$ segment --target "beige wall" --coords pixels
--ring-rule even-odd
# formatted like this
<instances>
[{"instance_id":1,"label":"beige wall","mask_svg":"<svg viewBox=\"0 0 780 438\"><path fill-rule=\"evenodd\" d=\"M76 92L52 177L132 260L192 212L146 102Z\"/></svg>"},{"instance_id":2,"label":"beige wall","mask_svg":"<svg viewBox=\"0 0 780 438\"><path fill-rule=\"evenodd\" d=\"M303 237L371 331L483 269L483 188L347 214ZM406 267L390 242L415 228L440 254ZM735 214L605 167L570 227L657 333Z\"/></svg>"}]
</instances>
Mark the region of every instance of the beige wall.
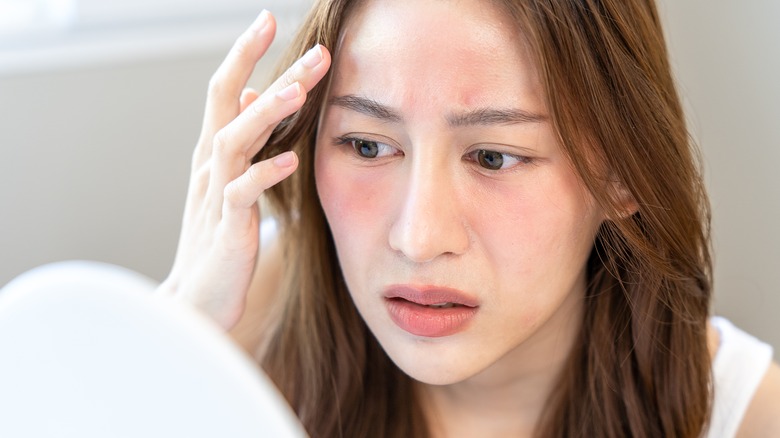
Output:
<instances>
[{"instance_id":1,"label":"beige wall","mask_svg":"<svg viewBox=\"0 0 780 438\"><path fill-rule=\"evenodd\" d=\"M212 44L205 50L151 57L117 58L80 67L71 65L21 73L0 74L0 178L0 285L26 269L49 261L77 258L104 260L132 268L160 280L172 262L186 187L189 155L199 129L205 85L227 47ZM780 348L780 324L774 314L780 307L780 177L774 169L780 159L780 25L780 1L663 0L662 6L677 74L690 111L693 132L703 147L707 180L714 209L716 264L716 310Z\"/></svg>"},{"instance_id":2,"label":"beige wall","mask_svg":"<svg viewBox=\"0 0 780 438\"><path fill-rule=\"evenodd\" d=\"M203 55L169 62L150 61L63 71L45 72L0 78L0 144L2 148L0 200L0 285L24 270L45 262L73 258L96 259L121 264L160 279L172 261L187 182L188 156L198 130L204 100L202 90L218 61L216 57Z\"/></svg>"},{"instance_id":3,"label":"beige wall","mask_svg":"<svg viewBox=\"0 0 780 438\"><path fill-rule=\"evenodd\" d=\"M233 39L253 20L250 16L203 26L185 23L178 29L147 29L109 32L104 41L76 41L72 44L58 44L54 49L34 51L29 57L0 49L0 179L0 286L21 272L43 263L67 259L93 259L124 265L161 281L173 262L189 172L190 156L199 132L208 80L228 50ZM250 85L259 86L269 77L273 59L297 27L302 11L290 16L290 8L309 0L297 0L279 8L277 40L258 67Z\"/></svg>"},{"instance_id":4,"label":"beige wall","mask_svg":"<svg viewBox=\"0 0 780 438\"><path fill-rule=\"evenodd\" d=\"M715 259L715 311L730 318L742 327L780 348L780 248L780 157L780 15L780 2L771 0L662 0L662 13L681 91L686 101L692 132L703 150L706 178L713 209Z\"/></svg>"}]
</instances>

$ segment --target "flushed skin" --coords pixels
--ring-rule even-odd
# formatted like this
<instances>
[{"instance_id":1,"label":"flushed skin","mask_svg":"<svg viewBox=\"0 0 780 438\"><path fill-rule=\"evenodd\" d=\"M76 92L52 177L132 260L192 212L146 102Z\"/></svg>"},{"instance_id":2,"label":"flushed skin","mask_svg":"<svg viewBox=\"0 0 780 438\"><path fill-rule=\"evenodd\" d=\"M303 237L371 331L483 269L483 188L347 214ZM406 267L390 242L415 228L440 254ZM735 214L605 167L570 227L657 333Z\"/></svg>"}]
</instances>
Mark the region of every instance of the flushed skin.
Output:
<instances>
[{"instance_id":1,"label":"flushed skin","mask_svg":"<svg viewBox=\"0 0 780 438\"><path fill-rule=\"evenodd\" d=\"M455 8L443 1L381 2L358 9L345 29L333 70L326 107L321 118L316 147L315 174L319 198L330 226L345 281L357 309L388 355L405 373L426 384L454 385L478 375L486 381L508 383L544 368L560 367L580 324L585 285L585 265L603 217L566 158L553 132L536 71L509 20L495 9L481 7L478 2L461 3ZM392 284L451 288L475 299L479 306L467 329L444 338L417 337L396 326L384 305L384 291ZM474 120L455 124L453 120L490 112L523 112L540 116L538 120ZM354 140L342 145L344 137L378 142L382 149L378 157L369 160L356 154ZM475 154L485 149L502 153L505 167L495 171L481 166ZM398 115L390 119L356 109L356 98L368 99ZM350 104L334 103L345 96L354 97Z\"/></svg>"},{"instance_id":2,"label":"flushed skin","mask_svg":"<svg viewBox=\"0 0 780 438\"><path fill-rule=\"evenodd\" d=\"M550 118L536 144L557 144L559 148L548 152L571 163L573 181L563 178L564 206L573 207L581 231L568 242L576 249L566 255L559 286L543 307L579 317L579 324L563 337L561 367L535 427L538 435L568 436L583 433L587 436L698 436L705 426L709 407L709 357L706 345L706 322L709 306L708 208L667 63L665 49L654 5L646 1L562 2L493 2L471 18L501 15L499 31L514 34L522 53L513 54L535 72L527 77L539 83L534 109ZM319 118L342 74L334 68L329 89L314 88L305 107L271 138L262 153L264 157L292 147L301 156L301 170L272 191L286 229L285 243L288 266L301 275L289 278L287 312L263 352L263 363L284 390L310 430L363 434L368 430L390 436L419 433L429 427L420 407L419 387L391 364L368 332L356 310L361 309L371 329L384 327L382 306L361 306L362 284L336 265L337 256L350 257L339 246L339 210L327 206L356 202L357 195L316 184L313 177L324 139L313 141L318 126L327 131L327 111ZM390 2L365 2L365 9L350 2L318 2L291 54L297 55L317 41L332 49L337 64L358 16L373 8L392 8ZM425 202L411 195L404 203L396 198L413 184L432 193L439 189L411 176L423 174L413 166L431 165L412 153L393 165L407 172L385 199L371 198L373 186L351 186L365 189L363 202L394 202L396 208L377 220L382 223L414 210L408 204ZM492 361L488 358L474 358L473 364L435 374L435 361L404 366L404 352L388 336L383 345L401 367L435 383L455 383L474 375ZM468 221L451 220L464 203L461 198L456 186L454 207L426 197L458 232L440 253L458 254L470 245ZM405 126L410 132L395 145L417 146L414 153L441 151L433 160L444 160L443 137ZM402 112L419 111L430 122L435 111L464 110L460 108L430 108L451 96L446 89L423 90L435 99L427 106L404 107L403 96L390 95L397 101L383 102ZM385 223L387 239L382 243L420 267L428 258L426 251L403 253L400 229ZM528 322L526 334L504 344L523 347L547 326ZM316 411L314 407L323 398L354 407L332 415ZM443 6L475 8L474 3L425 1L406 8ZM453 183L457 165L440 163L435 173ZM351 217L366 220L370 212L353 208ZM558 320L555 312L534 316L545 322ZM407 264L393 273L412 277ZM403 281L431 283L435 280L411 278ZM430 227L419 230L435 234L441 230ZM317 174L318 182L326 182L327 173ZM335 392L325 390L335 378ZM423 137L432 147L420 149ZM467 289L473 285L443 285ZM428 72L433 72L437 63L430 62ZM382 84L382 75L369 79ZM447 31L467 31L456 26Z\"/></svg>"}]
</instances>

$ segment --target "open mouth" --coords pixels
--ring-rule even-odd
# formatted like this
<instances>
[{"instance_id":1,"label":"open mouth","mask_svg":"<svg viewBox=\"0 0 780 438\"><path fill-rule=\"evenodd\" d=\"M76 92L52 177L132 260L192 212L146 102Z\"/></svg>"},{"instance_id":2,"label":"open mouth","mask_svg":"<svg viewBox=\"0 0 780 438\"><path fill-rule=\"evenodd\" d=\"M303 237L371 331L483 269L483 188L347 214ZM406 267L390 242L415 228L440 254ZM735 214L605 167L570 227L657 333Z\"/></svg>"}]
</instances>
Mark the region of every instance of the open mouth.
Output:
<instances>
[{"instance_id":1,"label":"open mouth","mask_svg":"<svg viewBox=\"0 0 780 438\"><path fill-rule=\"evenodd\" d=\"M426 307L437 308L443 309L446 308L450 308L455 307L460 305L452 303L438 303L440 304L436 304L426 305Z\"/></svg>"},{"instance_id":2,"label":"open mouth","mask_svg":"<svg viewBox=\"0 0 780 438\"><path fill-rule=\"evenodd\" d=\"M465 305L457 303L449 302L443 302L431 304L424 304L402 298L389 298L389 300L394 301L403 301L413 305L430 308L437 309L446 309L458 307L470 307Z\"/></svg>"},{"instance_id":3,"label":"open mouth","mask_svg":"<svg viewBox=\"0 0 780 438\"><path fill-rule=\"evenodd\" d=\"M411 334L423 337L441 337L453 335L466 329L478 310L478 306L451 300L434 299L430 295L415 296L414 294L404 293L410 298L397 296L386 296L385 303L390 317L398 327Z\"/></svg>"},{"instance_id":4,"label":"open mouth","mask_svg":"<svg viewBox=\"0 0 780 438\"><path fill-rule=\"evenodd\" d=\"M421 306L436 308L467 307L477 307L479 303L477 299L459 290L449 288L430 286L423 287L413 286L392 286L385 290L384 297L389 300L403 300Z\"/></svg>"}]
</instances>

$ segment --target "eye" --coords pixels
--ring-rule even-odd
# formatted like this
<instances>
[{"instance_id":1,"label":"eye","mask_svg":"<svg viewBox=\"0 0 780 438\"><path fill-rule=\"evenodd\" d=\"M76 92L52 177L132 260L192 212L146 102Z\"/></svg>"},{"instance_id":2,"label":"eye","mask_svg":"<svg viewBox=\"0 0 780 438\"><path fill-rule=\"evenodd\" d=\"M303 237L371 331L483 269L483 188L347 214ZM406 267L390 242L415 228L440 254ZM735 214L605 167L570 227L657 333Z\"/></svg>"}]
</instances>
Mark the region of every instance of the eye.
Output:
<instances>
[{"instance_id":1,"label":"eye","mask_svg":"<svg viewBox=\"0 0 780 438\"><path fill-rule=\"evenodd\" d=\"M350 144L360 158L373 159L386 156L394 155L397 151L395 148L385 143L358 138L350 137L340 137L337 143L344 144Z\"/></svg>"},{"instance_id":2,"label":"eye","mask_svg":"<svg viewBox=\"0 0 780 438\"><path fill-rule=\"evenodd\" d=\"M371 141L363 140L357 139L359 140L353 140L352 144L355 150L361 157L368 158L376 158L379 154L380 150L379 143Z\"/></svg>"},{"instance_id":3,"label":"eye","mask_svg":"<svg viewBox=\"0 0 780 438\"><path fill-rule=\"evenodd\" d=\"M483 168L490 170L502 170L511 168L521 164L527 164L531 163L532 159L527 157L523 157L490 150L480 149L469 154L472 160L476 161Z\"/></svg>"}]
</instances>

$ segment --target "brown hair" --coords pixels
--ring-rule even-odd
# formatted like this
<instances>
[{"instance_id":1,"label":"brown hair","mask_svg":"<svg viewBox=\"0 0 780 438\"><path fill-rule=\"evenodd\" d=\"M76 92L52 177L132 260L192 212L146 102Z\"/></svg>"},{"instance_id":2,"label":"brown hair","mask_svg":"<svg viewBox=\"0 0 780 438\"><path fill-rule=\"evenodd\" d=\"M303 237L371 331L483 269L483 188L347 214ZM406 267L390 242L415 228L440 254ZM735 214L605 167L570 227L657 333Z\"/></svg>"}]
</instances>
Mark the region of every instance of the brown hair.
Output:
<instances>
[{"instance_id":1,"label":"brown hair","mask_svg":"<svg viewBox=\"0 0 780 438\"><path fill-rule=\"evenodd\" d=\"M582 331L537 428L538 436L573 437L699 437L707 424L710 407L710 359L705 338L711 288L708 203L671 74L658 15L653 0L497 0L517 21L518 37L527 42L538 65L550 115L561 144L581 178L610 219L601 225L588 265L588 282ZM311 91L303 110L282 122L257 159L261 159L291 148L300 156L301 169L268 193L284 230L286 276L282 314L267 331L267 342L259 353L263 367L281 389L312 436L424 437L428 430L411 380L390 361L357 313L343 280L329 229L316 194L313 166L315 131L326 88L320 86ZM317 42L337 52L340 33L357 1L321 0L316 3L281 66L286 67Z\"/></svg>"}]
</instances>

